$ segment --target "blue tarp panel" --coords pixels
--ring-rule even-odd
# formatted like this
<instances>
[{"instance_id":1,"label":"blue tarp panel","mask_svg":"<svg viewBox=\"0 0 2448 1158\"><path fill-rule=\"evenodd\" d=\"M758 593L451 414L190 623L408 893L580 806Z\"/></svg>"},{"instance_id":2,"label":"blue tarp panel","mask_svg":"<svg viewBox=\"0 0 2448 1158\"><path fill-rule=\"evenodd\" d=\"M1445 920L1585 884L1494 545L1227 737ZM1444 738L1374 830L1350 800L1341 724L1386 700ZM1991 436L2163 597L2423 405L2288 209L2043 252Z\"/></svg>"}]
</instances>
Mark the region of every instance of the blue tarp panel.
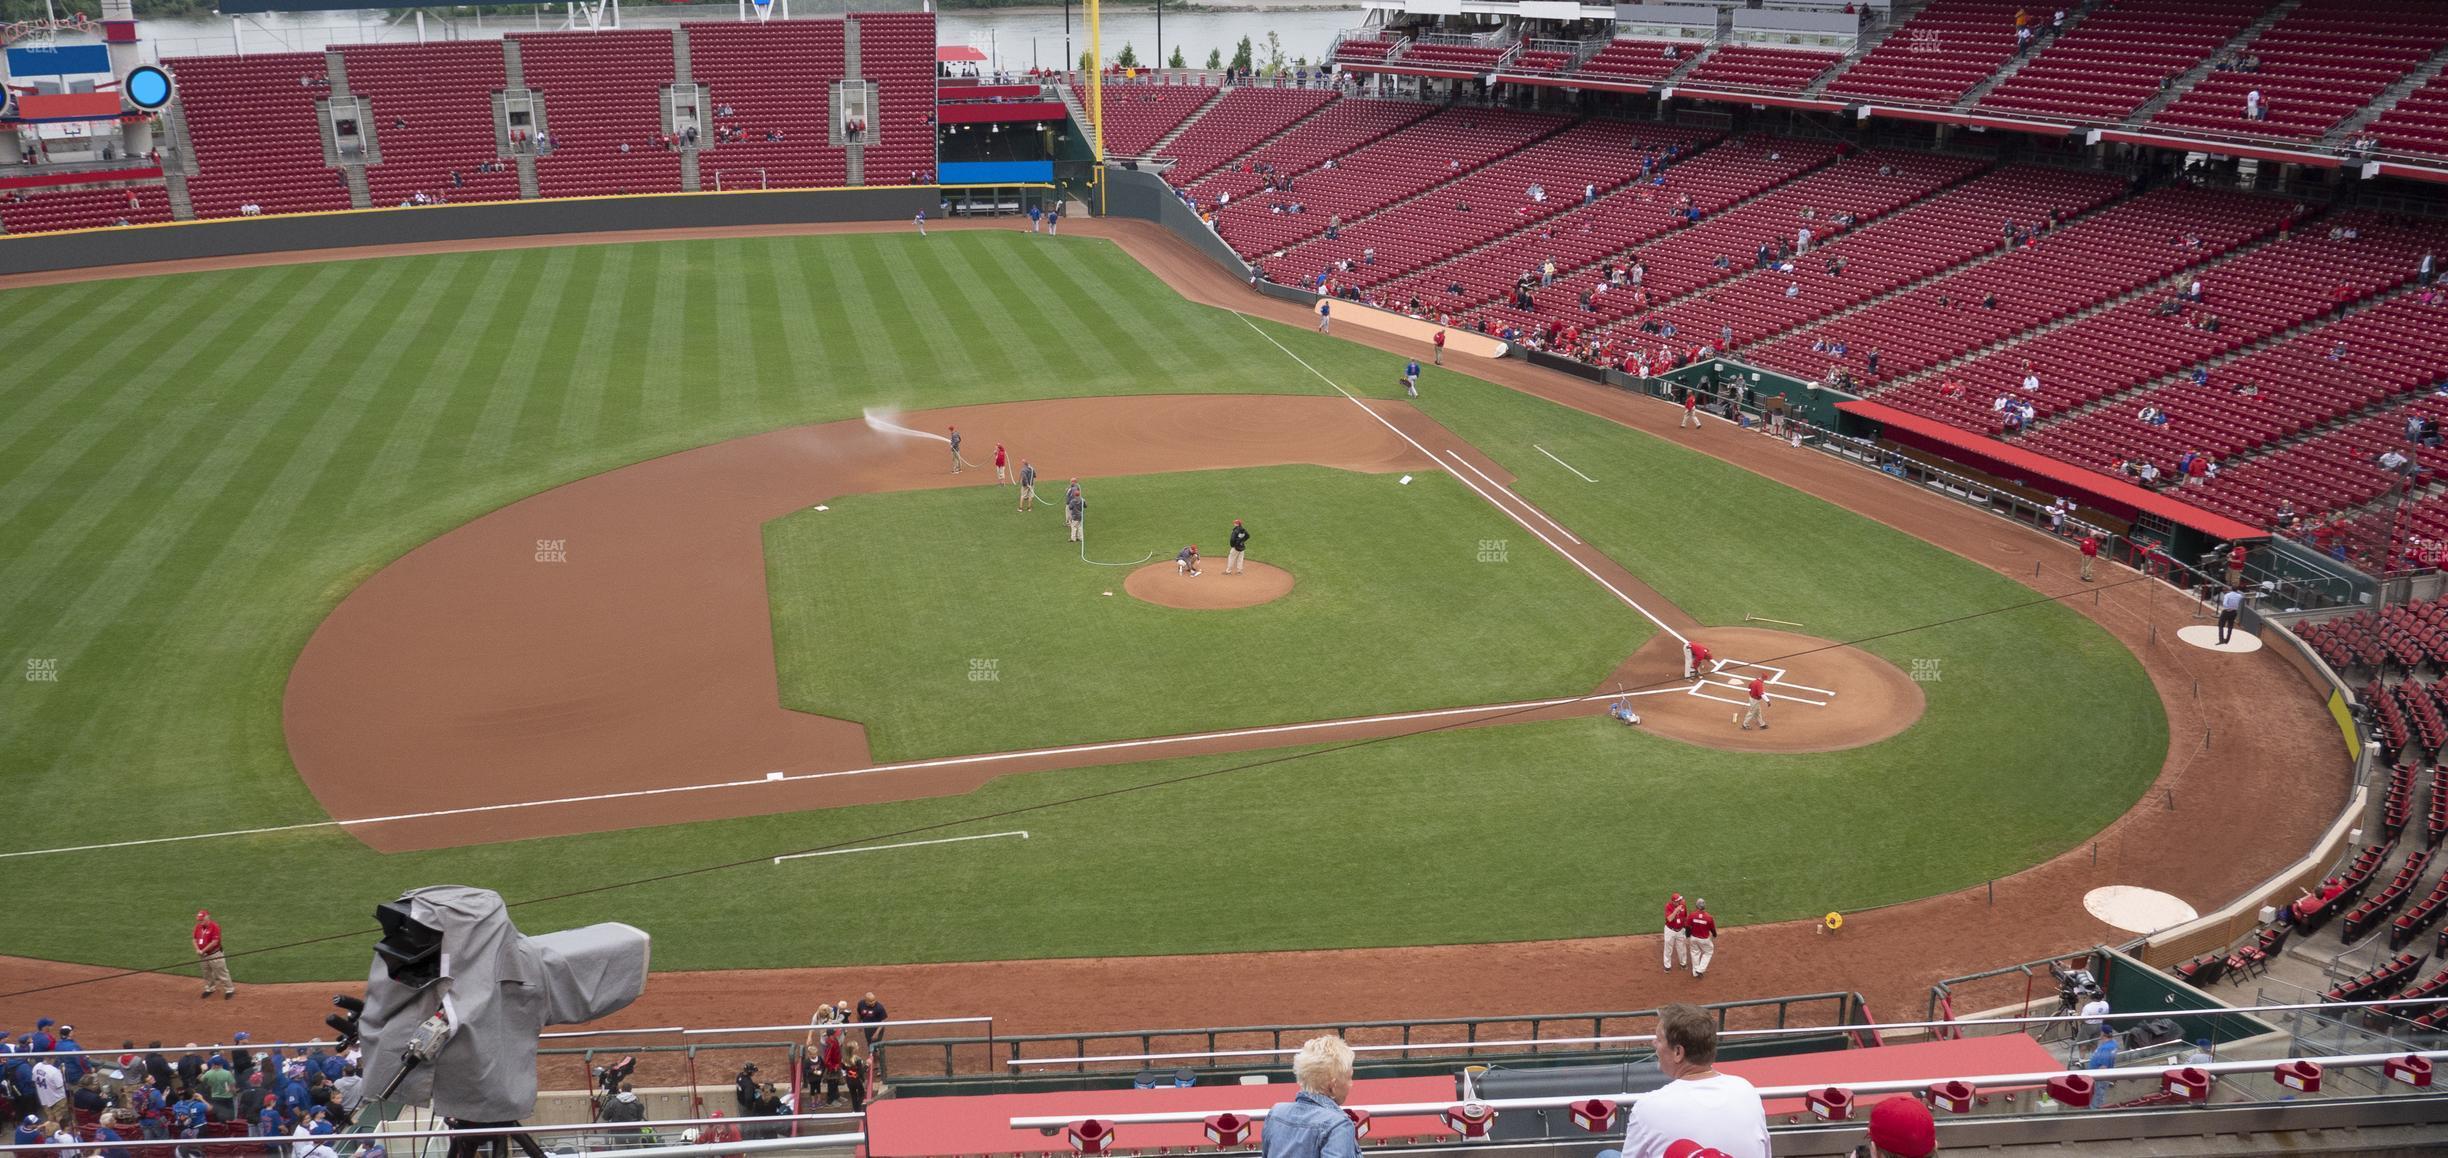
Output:
<instances>
[{"instance_id":1,"label":"blue tarp panel","mask_svg":"<svg viewBox=\"0 0 2448 1158\"><path fill-rule=\"evenodd\" d=\"M947 186L958 185L1010 185L1034 183L1050 183L1053 179L1053 161L1032 161L1025 162L943 162L938 164L938 184Z\"/></svg>"},{"instance_id":2,"label":"blue tarp panel","mask_svg":"<svg viewBox=\"0 0 2448 1158\"><path fill-rule=\"evenodd\" d=\"M107 49L102 44L53 46L44 48L10 48L6 50L8 72L13 77L46 76L112 72Z\"/></svg>"}]
</instances>

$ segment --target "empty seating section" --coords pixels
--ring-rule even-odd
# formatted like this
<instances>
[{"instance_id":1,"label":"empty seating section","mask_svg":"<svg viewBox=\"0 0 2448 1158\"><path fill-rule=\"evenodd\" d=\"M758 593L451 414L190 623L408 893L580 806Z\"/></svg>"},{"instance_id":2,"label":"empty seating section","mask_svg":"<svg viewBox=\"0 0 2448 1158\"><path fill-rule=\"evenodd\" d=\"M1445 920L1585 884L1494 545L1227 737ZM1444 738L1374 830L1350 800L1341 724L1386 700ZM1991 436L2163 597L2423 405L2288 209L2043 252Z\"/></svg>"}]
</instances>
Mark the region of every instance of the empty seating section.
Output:
<instances>
[{"instance_id":1,"label":"empty seating section","mask_svg":"<svg viewBox=\"0 0 2448 1158\"><path fill-rule=\"evenodd\" d=\"M1632 255L1643 268L1642 286L1631 294L1616 286L1603 296L1597 293L1606 271L1577 274L1563 283L1565 295L1548 295L1546 312L1567 314L1576 324L1624 319L1612 332L1630 341L1644 311L1639 306L1644 292L1652 303L1710 297L1692 292L1720 284L1750 270L1757 245L1771 238L1793 239L1798 228L1811 227L1817 235L1839 232L1830 219L1845 212L1867 221L1971 174L1979 164L1969 158L1871 153L1852 156L1769 191L1760 197L1653 242ZM1689 344L1719 344L1717 329L1683 331L1678 324L1678 336ZM1592 294L1589 307L1580 307L1578 295L1585 290ZM1785 141L1780 148L1791 151L1802 143ZM1715 260L1721 256L1727 259L1722 269Z\"/></svg>"},{"instance_id":2,"label":"empty seating section","mask_svg":"<svg viewBox=\"0 0 2448 1158\"><path fill-rule=\"evenodd\" d=\"M832 20L760 23L704 22L687 24L692 81L704 86L706 107L699 111L718 139L700 138L700 183L703 188L828 187L847 183L847 150L832 143L831 87L845 75L844 23Z\"/></svg>"},{"instance_id":3,"label":"empty seating section","mask_svg":"<svg viewBox=\"0 0 2448 1158\"><path fill-rule=\"evenodd\" d=\"M1618 121L1589 121L1573 127L1441 187L1433 193L1341 228L1337 238L1316 238L1262 263L1272 280L1291 285L1310 280L1339 261L1353 261L1353 270L1332 274L1335 281L1366 288L1580 204L1589 185L1606 192L1638 174L1640 126ZM1542 186L1547 199L1535 202L1526 191L1533 183Z\"/></svg>"},{"instance_id":4,"label":"empty seating section","mask_svg":"<svg viewBox=\"0 0 2448 1158\"><path fill-rule=\"evenodd\" d=\"M1525 49L1506 62L1502 71L1509 74L1525 74L1550 75L1558 73L1571 66L1576 58L1576 52L1551 49Z\"/></svg>"},{"instance_id":5,"label":"empty seating section","mask_svg":"<svg viewBox=\"0 0 2448 1158\"><path fill-rule=\"evenodd\" d=\"M15 234L67 230L126 224L165 222L172 218L166 192L160 185L139 187L29 193L19 197L0 199L0 231Z\"/></svg>"},{"instance_id":6,"label":"empty seating section","mask_svg":"<svg viewBox=\"0 0 2448 1158\"><path fill-rule=\"evenodd\" d=\"M1644 125L1633 148L1642 164L1665 163L1666 186L1654 186L1644 181L1601 196L1594 205L1573 208L1472 251L1418 271L1394 286L1394 296L1405 303L1416 295L1425 309L1456 315L1502 295L1522 272L1552 258L1563 271L1575 268L1668 230L1677 195L1667 189L1688 193L1707 211L1750 195L1801 168L1797 162L1767 160L1770 148L1713 149L1690 155L1708 139L1695 129ZM1684 160L1664 162L1669 149Z\"/></svg>"},{"instance_id":7,"label":"empty seating section","mask_svg":"<svg viewBox=\"0 0 2448 1158\"><path fill-rule=\"evenodd\" d=\"M2005 64L2015 55L2016 35L2014 16L2024 5L2015 0L1935 0L1829 83L1824 93L1873 101L1952 103Z\"/></svg>"},{"instance_id":8,"label":"empty seating section","mask_svg":"<svg viewBox=\"0 0 2448 1158\"><path fill-rule=\"evenodd\" d=\"M1381 35L1347 36L1338 41L1332 59L1337 64L1375 64L1385 62L1400 43L1394 36Z\"/></svg>"},{"instance_id":9,"label":"empty seating section","mask_svg":"<svg viewBox=\"0 0 2448 1158\"><path fill-rule=\"evenodd\" d=\"M1683 79L1689 86L1790 91L1800 90L1843 59L1840 52L1728 44L1714 52Z\"/></svg>"},{"instance_id":10,"label":"empty seating section","mask_svg":"<svg viewBox=\"0 0 2448 1158\"><path fill-rule=\"evenodd\" d=\"M302 78L322 79L327 71L322 53L281 53L252 56L172 59L164 62L175 76L198 170L187 184L198 217L235 217L249 203L268 213L347 209L351 205L343 174L325 164L318 106L328 90L300 83Z\"/></svg>"},{"instance_id":11,"label":"empty seating section","mask_svg":"<svg viewBox=\"0 0 2448 1158\"><path fill-rule=\"evenodd\" d=\"M1225 92L1215 105L1197 117L1193 125L1160 153L1176 161L1165 175L1175 186L1185 186L1280 133L1336 99L1330 90L1240 87Z\"/></svg>"},{"instance_id":12,"label":"empty seating section","mask_svg":"<svg viewBox=\"0 0 2448 1158\"><path fill-rule=\"evenodd\" d=\"M2268 0L2124 0L2115 6L2097 8L1979 102L1980 109L2051 116L2122 120L2158 94L2163 84L2181 76L2246 27L2268 8Z\"/></svg>"},{"instance_id":13,"label":"empty seating section","mask_svg":"<svg viewBox=\"0 0 2448 1158\"><path fill-rule=\"evenodd\" d=\"M1401 52L1398 63L1433 68L1467 69L1485 73L1493 70L1511 46L1506 45L1454 44L1415 42Z\"/></svg>"},{"instance_id":14,"label":"empty seating section","mask_svg":"<svg viewBox=\"0 0 2448 1158\"><path fill-rule=\"evenodd\" d=\"M2132 198L2083 221L2047 231L2039 240L1891 298L1829 328L1845 339L1849 352L1840 358L1811 349L1811 335L1795 335L1748 353L1753 361L1805 377L1816 377L1836 363L1858 378L1868 378L1867 352L1881 350L1880 377L1902 378L2132 290L2276 229L2289 210L2285 202L2230 193L2167 187ZM2189 232L2202 239L2199 249L2172 245L2170 241ZM2004 245L2004 223L1999 223L1997 240Z\"/></svg>"},{"instance_id":15,"label":"empty seating section","mask_svg":"<svg viewBox=\"0 0 2448 1158\"><path fill-rule=\"evenodd\" d=\"M679 153L661 148L663 93L674 77L673 31L663 29L518 34L525 84L545 97L543 124L552 141L551 150L536 157L538 191L546 197L680 191Z\"/></svg>"},{"instance_id":16,"label":"empty seating section","mask_svg":"<svg viewBox=\"0 0 2448 1158\"><path fill-rule=\"evenodd\" d=\"M1629 82L1652 82L1661 80L1688 61L1699 46L1669 41L1632 40L1617 39L1583 63L1574 73L1579 76Z\"/></svg>"},{"instance_id":17,"label":"empty seating section","mask_svg":"<svg viewBox=\"0 0 2448 1158\"><path fill-rule=\"evenodd\" d=\"M2187 381L2155 389L2042 431L2027 440L2033 449L2093 467L2110 467L2119 459L2148 459L2165 468L2187 450L2203 451L2221 459L2433 384L2448 373L2448 311L2419 304L2411 294L2400 294L2385 303L2215 368L2204 386ZM2243 507L2253 476L2231 481L2224 470L2219 481L2185 489L2187 498L2216 491L2232 507ZM2160 427L2143 423L2136 417L2145 405L2165 411L2170 420ZM2300 504L2322 501L2322 495L2266 495L2268 509L2282 496ZM2336 362L2328 357L2342 341L2348 349ZM2259 500L2246 509L2265 510Z\"/></svg>"},{"instance_id":18,"label":"empty seating section","mask_svg":"<svg viewBox=\"0 0 2448 1158\"><path fill-rule=\"evenodd\" d=\"M2448 42L2448 6L2429 4L2372 4L2365 0L2305 0L2303 4L2241 48L2242 56L2259 58L2256 72L2214 71L2152 118L2153 125L2294 138L2316 138L2363 107ZM2247 117L2248 93L2262 94L2262 118Z\"/></svg>"},{"instance_id":19,"label":"empty seating section","mask_svg":"<svg viewBox=\"0 0 2448 1158\"><path fill-rule=\"evenodd\" d=\"M2060 212L2073 216L2090 211L2121 193L2125 184L2115 176L2018 166L1982 175L1911 206L1814 245L1813 260L1801 260L1791 275L1772 270L1751 271L1710 293L1669 303L1659 314L1682 333L1713 336L1731 325L1739 347L1862 303L1998 248L2000 221L2038 221ZM1733 256L1743 270L1753 270L1755 248ZM1831 272L1831 259L1843 261L1840 272Z\"/></svg>"},{"instance_id":20,"label":"empty seating section","mask_svg":"<svg viewBox=\"0 0 2448 1158\"><path fill-rule=\"evenodd\" d=\"M1108 156L1139 156L1148 152L1159 140L1179 126L1216 94L1214 86L1137 84L1127 85L1102 85L1103 146ZM1081 108L1088 108L1085 90L1075 86Z\"/></svg>"},{"instance_id":21,"label":"empty seating section","mask_svg":"<svg viewBox=\"0 0 2448 1158\"><path fill-rule=\"evenodd\" d=\"M501 158L491 97L506 86L503 47L495 41L453 41L426 45L369 44L341 46L350 93L367 99L370 121L381 162L367 167L368 189L374 206L395 205L421 192L455 202L508 200L520 197L516 166L505 163L498 172L478 172L479 166Z\"/></svg>"},{"instance_id":22,"label":"empty seating section","mask_svg":"<svg viewBox=\"0 0 2448 1158\"><path fill-rule=\"evenodd\" d=\"M853 14L860 31L859 72L876 88L877 104L863 158L863 181L867 185L926 184L935 180L935 82L936 22L932 11Z\"/></svg>"},{"instance_id":23,"label":"empty seating section","mask_svg":"<svg viewBox=\"0 0 2448 1158\"><path fill-rule=\"evenodd\" d=\"M2377 137L2385 150L2448 158L2448 72L2443 72L2406 96L2369 126L2367 131Z\"/></svg>"},{"instance_id":24,"label":"empty seating section","mask_svg":"<svg viewBox=\"0 0 2448 1158\"><path fill-rule=\"evenodd\" d=\"M1534 309L1524 310L1510 302L1487 307L1486 314L1499 323L1528 330L1561 324L1584 328L1634 314L1643 293L1662 300L1729 273L1714 269L1710 257L1793 216L1803 204L1832 200L1840 180L1818 172L1796 180L1795 176L1824 166L1834 158L1834 150L1823 142L1769 139L1750 144L1766 151L1773 164L1791 164L1787 179L1761 192L1755 199L1703 215L1700 223L1671 230L1634 252L1645 267L1642 287L1612 287L1604 294L1597 288L1609 280L1605 268L1589 267L1561 272L1554 286L1529 290ZM1669 213L1681 200L1670 179L1669 187L1655 190ZM1869 176L1868 166L1847 177ZM1582 293L1590 294L1587 308L1579 303Z\"/></svg>"},{"instance_id":25,"label":"empty seating section","mask_svg":"<svg viewBox=\"0 0 2448 1158\"><path fill-rule=\"evenodd\" d=\"M1237 200L1263 187L1270 177L1296 176L1325 161L1341 155L1436 112L1434 105L1405 102L1352 100L1336 102L1232 165L1209 173L1188 188L1202 206L1214 204L1222 194ZM1325 217L1320 216L1317 227L1324 229Z\"/></svg>"},{"instance_id":26,"label":"empty seating section","mask_svg":"<svg viewBox=\"0 0 2448 1158\"><path fill-rule=\"evenodd\" d=\"M2448 423L2448 398L2423 397L2374 412L2343 427L2234 466L2186 497L2197 506L2257 525L2271 525L2281 499L2307 519L2382 497L2400 479L2376 464L2380 455L2393 448L2413 456L2425 469L2436 471L2448 466L2448 452L2410 445L2404 434L2405 419L2415 415ZM2439 375L2448 376L2448 348L2433 363Z\"/></svg>"},{"instance_id":27,"label":"empty seating section","mask_svg":"<svg viewBox=\"0 0 2448 1158\"><path fill-rule=\"evenodd\" d=\"M2242 256L2179 274L2171 286L1951 369L1943 378L1961 387L1959 393L1930 378L1882 395L1881 401L1965 427L1994 434L2004 430L2002 415L1990 405L2000 395L2013 394L2046 418L2219 357L2331 312L2343 300L2359 299L2409 280L2431 231L2361 217L2347 220L2361 230L2359 240L2337 240L2317 225ZM2203 304L2187 308L2180 296L2195 279L2203 283ZM2027 365L2043 382L2037 394L2021 393Z\"/></svg>"},{"instance_id":28,"label":"empty seating section","mask_svg":"<svg viewBox=\"0 0 2448 1158\"><path fill-rule=\"evenodd\" d=\"M1560 116L1487 109L1449 109L1407 126L1380 140L1301 174L1290 191L1267 191L1239 199L1218 215L1219 233L1244 257L1254 257L1326 231L1335 216L1348 222L1471 172L1563 127L1568 121ZM1277 207L1301 206L1301 213L1272 212Z\"/></svg>"}]
</instances>

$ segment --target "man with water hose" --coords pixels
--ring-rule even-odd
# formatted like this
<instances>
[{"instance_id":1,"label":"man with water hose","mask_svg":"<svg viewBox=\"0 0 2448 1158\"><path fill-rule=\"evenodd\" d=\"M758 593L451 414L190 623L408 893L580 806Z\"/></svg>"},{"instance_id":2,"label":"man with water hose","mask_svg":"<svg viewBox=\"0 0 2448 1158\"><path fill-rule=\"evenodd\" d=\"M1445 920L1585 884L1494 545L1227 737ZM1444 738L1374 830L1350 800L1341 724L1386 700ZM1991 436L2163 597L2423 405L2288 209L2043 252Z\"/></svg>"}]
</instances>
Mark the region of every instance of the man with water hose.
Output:
<instances>
[{"instance_id":1,"label":"man with water hose","mask_svg":"<svg viewBox=\"0 0 2448 1158\"><path fill-rule=\"evenodd\" d=\"M1078 480L1074 477L1070 482L1065 500L1066 520L1069 531L1069 540L1073 542L1084 542L1084 521L1085 501Z\"/></svg>"}]
</instances>

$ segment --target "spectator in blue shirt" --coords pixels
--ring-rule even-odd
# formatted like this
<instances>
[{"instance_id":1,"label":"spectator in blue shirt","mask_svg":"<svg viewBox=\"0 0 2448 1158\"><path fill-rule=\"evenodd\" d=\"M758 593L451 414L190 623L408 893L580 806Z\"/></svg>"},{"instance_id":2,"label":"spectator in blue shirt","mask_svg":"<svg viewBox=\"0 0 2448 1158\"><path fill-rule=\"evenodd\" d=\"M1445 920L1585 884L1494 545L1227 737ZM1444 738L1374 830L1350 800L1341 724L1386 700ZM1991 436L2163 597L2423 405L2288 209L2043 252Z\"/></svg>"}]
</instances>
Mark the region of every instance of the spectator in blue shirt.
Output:
<instances>
[{"instance_id":1,"label":"spectator in blue shirt","mask_svg":"<svg viewBox=\"0 0 2448 1158\"><path fill-rule=\"evenodd\" d=\"M210 1113L208 1105L196 1091L188 1089L179 1101L171 1105L171 1111L183 1136L194 1136L186 1132L200 1130L208 1119Z\"/></svg>"},{"instance_id":2,"label":"spectator in blue shirt","mask_svg":"<svg viewBox=\"0 0 2448 1158\"><path fill-rule=\"evenodd\" d=\"M263 1137L280 1137L287 1135L287 1129L278 1101L268 1099L257 1118L257 1135Z\"/></svg>"},{"instance_id":3,"label":"spectator in blue shirt","mask_svg":"<svg viewBox=\"0 0 2448 1158\"><path fill-rule=\"evenodd\" d=\"M13 1144L21 1146L42 1144L46 1138L41 1126L41 1120L37 1115L29 1114L23 1117L14 1131Z\"/></svg>"},{"instance_id":4,"label":"spectator in blue shirt","mask_svg":"<svg viewBox=\"0 0 2448 1158\"><path fill-rule=\"evenodd\" d=\"M1341 1038L1329 1035L1312 1039L1302 1046L1292 1064L1302 1090L1293 1100L1273 1107L1261 1132L1264 1158L1359 1158L1356 1126L1338 1104L1351 1094L1353 1051Z\"/></svg>"},{"instance_id":5,"label":"spectator in blue shirt","mask_svg":"<svg viewBox=\"0 0 2448 1158\"><path fill-rule=\"evenodd\" d=\"M94 1140L99 1145L102 1158L130 1158L131 1153L128 1148L116 1144L124 1140L117 1127L118 1119L115 1111L106 1111L100 1116Z\"/></svg>"},{"instance_id":6,"label":"spectator in blue shirt","mask_svg":"<svg viewBox=\"0 0 2448 1158\"><path fill-rule=\"evenodd\" d=\"M76 1085L93 1067L85 1057L79 1055L60 1059L65 1081L72 1086ZM84 1048L72 1038L73 1026L62 1025L55 1048L61 1051L79 1051Z\"/></svg>"}]
</instances>

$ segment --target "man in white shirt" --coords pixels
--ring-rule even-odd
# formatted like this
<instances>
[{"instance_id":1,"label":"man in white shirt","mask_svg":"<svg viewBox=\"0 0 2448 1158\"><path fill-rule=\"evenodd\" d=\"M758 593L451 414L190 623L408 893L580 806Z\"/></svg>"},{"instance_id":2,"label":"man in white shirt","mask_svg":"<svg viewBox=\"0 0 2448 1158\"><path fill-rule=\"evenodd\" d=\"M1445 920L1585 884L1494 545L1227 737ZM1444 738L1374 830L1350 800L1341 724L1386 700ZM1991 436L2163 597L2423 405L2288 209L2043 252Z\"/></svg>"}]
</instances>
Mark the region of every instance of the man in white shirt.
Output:
<instances>
[{"instance_id":1,"label":"man in white shirt","mask_svg":"<svg viewBox=\"0 0 2448 1158\"><path fill-rule=\"evenodd\" d=\"M1713 1070L1718 1034L1713 1016L1693 1005L1674 1004L1660 1009L1656 1047L1658 1064L1670 1083L1639 1098L1627 1113L1628 1127L1622 1151L1624 1158L1664 1158L1673 1142L1688 1140L1722 1151L1731 1158L1770 1158L1770 1144L1764 1109L1756 1090L1747 1080Z\"/></svg>"},{"instance_id":2,"label":"man in white shirt","mask_svg":"<svg viewBox=\"0 0 2448 1158\"><path fill-rule=\"evenodd\" d=\"M32 1068L32 1078L37 1099L46 1118L54 1116L54 1110L66 1097L66 1086L63 1072L53 1059L44 1057L35 1062Z\"/></svg>"},{"instance_id":3,"label":"man in white shirt","mask_svg":"<svg viewBox=\"0 0 2448 1158\"><path fill-rule=\"evenodd\" d=\"M2081 1009L2083 1036L2087 1039L2096 1037L2107 1030L2108 1026L2104 1018L2113 1011L2109 1003L2103 996L2095 996L2092 1000L2084 1005Z\"/></svg>"}]
</instances>

